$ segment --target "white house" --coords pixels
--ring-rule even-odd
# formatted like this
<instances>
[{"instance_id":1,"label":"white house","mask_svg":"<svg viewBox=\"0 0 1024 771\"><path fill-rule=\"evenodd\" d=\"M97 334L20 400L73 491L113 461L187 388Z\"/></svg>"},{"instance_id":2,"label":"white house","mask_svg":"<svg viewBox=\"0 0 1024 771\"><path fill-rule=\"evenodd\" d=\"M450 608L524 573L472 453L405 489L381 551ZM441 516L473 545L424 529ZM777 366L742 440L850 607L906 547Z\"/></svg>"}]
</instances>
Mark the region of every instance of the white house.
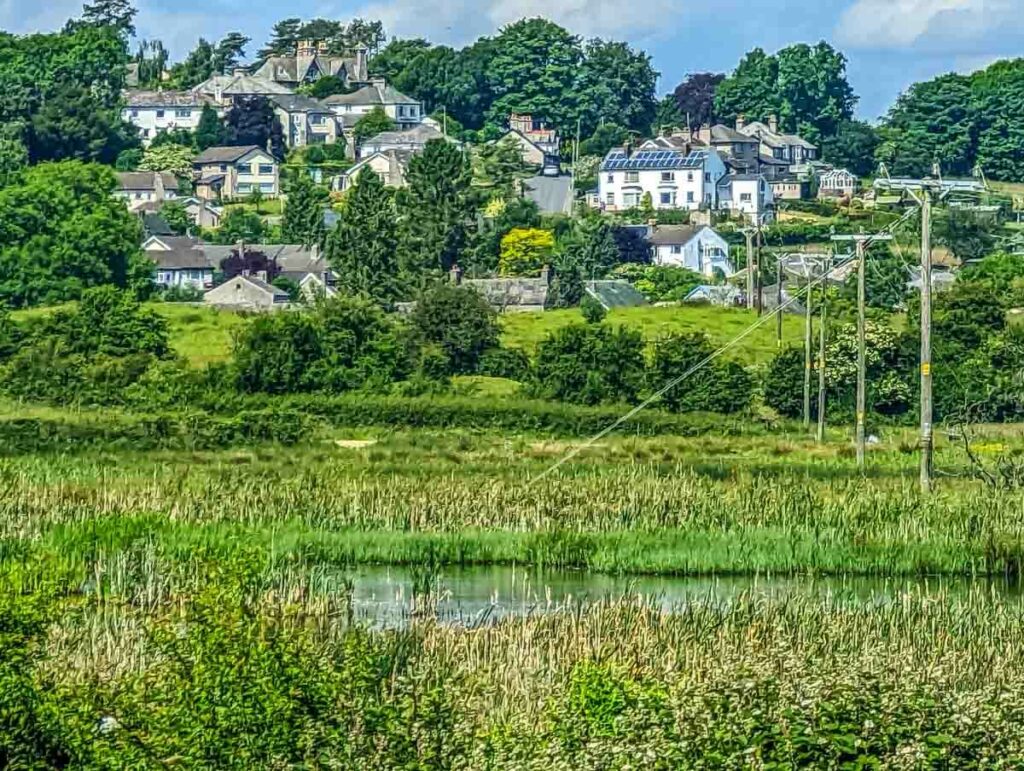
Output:
<instances>
[{"instance_id":1,"label":"white house","mask_svg":"<svg viewBox=\"0 0 1024 771\"><path fill-rule=\"evenodd\" d=\"M213 100L203 95L189 91L126 91L124 95L125 104L121 111L123 120L138 128L143 145L148 146L159 133L178 129L193 131L198 127L203 108L207 104L213 104Z\"/></svg>"},{"instance_id":2,"label":"white house","mask_svg":"<svg viewBox=\"0 0 1024 771\"><path fill-rule=\"evenodd\" d=\"M775 207L772 187L761 174L733 174L723 180L718 190L721 209L743 216L753 222L768 222L773 218Z\"/></svg>"},{"instance_id":3,"label":"white house","mask_svg":"<svg viewBox=\"0 0 1024 771\"><path fill-rule=\"evenodd\" d=\"M376 173L387 186L395 188L405 187L409 162L413 153L407 150L388 150L381 152L376 152L363 158L357 163L335 179L332 186L338 191L345 191L352 187L356 182L361 172L367 167Z\"/></svg>"},{"instance_id":4,"label":"white house","mask_svg":"<svg viewBox=\"0 0 1024 771\"><path fill-rule=\"evenodd\" d=\"M152 236L141 245L145 256L155 264L155 273L154 282L162 288L185 287L201 290L209 289L213 284L214 268L203 248L202 242L197 239L188 237Z\"/></svg>"},{"instance_id":5,"label":"white house","mask_svg":"<svg viewBox=\"0 0 1024 771\"><path fill-rule=\"evenodd\" d=\"M353 93L333 95L324 99L323 103L330 108L339 116L347 118L344 124L348 125L353 117L357 119L377 108L382 108L386 115L394 121L400 130L409 129L421 123L424 117L422 103L403 94L387 84L383 78L374 78L369 85L363 87Z\"/></svg>"},{"instance_id":6,"label":"white house","mask_svg":"<svg viewBox=\"0 0 1024 771\"><path fill-rule=\"evenodd\" d=\"M178 199L179 183L176 177L171 172L116 172L118 186L113 195L125 200L129 209L134 211L148 204L157 203Z\"/></svg>"},{"instance_id":7,"label":"white house","mask_svg":"<svg viewBox=\"0 0 1024 771\"><path fill-rule=\"evenodd\" d=\"M714 150L702 150L685 153L671 149L643 150L631 153L623 149L614 149L608 154L600 166L599 177L599 195L602 207L607 211L627 210L641 205L645 195L649 195L654 209L682 209L695 210L701 207L717 209L719 183L727 174L726 166L720 155Z\"/></svg>"},{"instance_id":8,"label":"white house","mask_svg":"<svg viewBox=\"0 0 1024 771\"><path fill-rule=\"evenodd\" d=\"M813 144L799 136L779 132L778 120L776 116L770 116L767 123L757 121L747 124L741 118L737 123L737 131L748 136L757 138L760 142L760 154L789 163L791 167L801 165L816 160L818 156L818 148Z\"/></svg>"},{"instance_id":9,"label":"white house","mask_svg":"<svg viewBox=\"0 0 1024 771\"><path fill-rule=\"evenodd\" d=\"M654 264L664 266L682 267L712 278L717 270L728 276L734 272L734 268L729 259L729 245L713 228L705 226L674 226L667 225L654 227L648 239L652 247Z\"/></svg>"}]
</instances>

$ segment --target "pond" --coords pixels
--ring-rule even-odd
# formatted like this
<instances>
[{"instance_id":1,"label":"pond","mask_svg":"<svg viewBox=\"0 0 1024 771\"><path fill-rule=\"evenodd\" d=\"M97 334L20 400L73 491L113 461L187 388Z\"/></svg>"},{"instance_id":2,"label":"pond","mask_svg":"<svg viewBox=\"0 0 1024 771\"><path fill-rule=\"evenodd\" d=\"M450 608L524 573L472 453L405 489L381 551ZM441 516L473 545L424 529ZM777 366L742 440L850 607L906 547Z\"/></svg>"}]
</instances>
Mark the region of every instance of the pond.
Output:
<instances>
[{"instance_id":1,"label":"pond","mask_svg":"<svg viewBox=\"0 0 1024 771\"><path fill-rule=\"evenodd\" d=\"M443 622L472 626L495 621L509 616L547 613L575 604L638 597L667 611L695 602L731 602L744 595L771 599L802 598L853 604L887 604L909 594L946 599L982 592L1011 601L1024 600L1021 585L999 580L956 578L773 577L713 577L693 578L618 576L577 571L546 571L507 567L446 568L430 575L414 568L378 567L353 569L345 574L352 587L351 599L354 619L381 627L403 626L416 616L429 615Z\"/></svg>"}]
</instances>

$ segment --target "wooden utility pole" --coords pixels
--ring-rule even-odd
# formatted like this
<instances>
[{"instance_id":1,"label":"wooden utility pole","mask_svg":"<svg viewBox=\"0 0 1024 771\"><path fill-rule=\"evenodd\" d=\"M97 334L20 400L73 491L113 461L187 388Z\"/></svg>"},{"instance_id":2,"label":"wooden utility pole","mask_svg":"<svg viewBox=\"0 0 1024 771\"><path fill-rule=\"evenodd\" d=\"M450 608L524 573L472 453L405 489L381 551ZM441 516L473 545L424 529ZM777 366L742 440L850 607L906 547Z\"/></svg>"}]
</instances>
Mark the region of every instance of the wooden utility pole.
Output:
<instances>
[{"instance_id":1,"label":"wooden utility pole","mask_svg":"<svg viewBox=\"0 0 1024 771\"><path fill-rule=\"evenodd\" d=\"M812 279L809 270L806 281L805 316L805 360L803 406L804 429L809 432L811 421L811 388L812 364L812 337L813 327L812 318L813 286Z\"/></svg>"},{"instance_id":2,"label":"wooden utility pole","mask_svg":"<svg viewBox=\"0 0 1024 771\"><path fill-rule=\"evenodd\" d=\"M784 257L778 257L777 262L776 308L776 318L777 348L781 350L783 341L783 265Z\"/></svg>"},{"instance_id":3,"label":"wooden utility pole","mask_svg":"<svg viewBox=\"0 0 1024 771\"><path fill-rule=\"evenodd\" d=\"M931 304L932 285L931 212L931 191L925 187L922 195L921 210L922 226L921 271L922 286L921 295L921 361L920 402L921 450L920 483L922 491L928 493L932 488L933 441L933 432L932 419L933 415L931 357L931 327L932 323Z\"/></svg>"},{"instance_id":4,"label":"wooden utility pole","mask_svg":"<svg viewBox=\"0 0 1024 771\"><path fill-rule=\"evenodd\" d=\"M866 272L865 241L859 238L856 242L856 249L858 264L858 309L857 324L858 346L857 372L856 421L856 443L857 463L858 467L863 468L865 464L865 432L866 410L866 316L865 312L866 294L865 284Z\"/></svg>"},{"instance_id":5,"label":"wooden utility pole","mask_svg":"<svg viewBox=\"0 0 1024 771\"><path fill-rule=\"evenodd\" d=\"M827 306L827 278L830 274L832 269L832 262L831 257L827 260L824 276L819 324L818 392L817 441L820 443L824 442L826 421L826 328Z\"/></svg>"},{"instance_id":6,"label":"wooden utility pole","mask_svg":"<svg viewBox=\"0 0 1024 771\"><path fill-rule=\"evenodd\" d=\"M872 236L859 234L851 236L833 236L833 240L842 241L854 240L856 248L856 258L858 265L858 286L857 295L858 299L857 332L858 343L857 368L856 427L856 450L858 467L863 468L865 464L866 424L866 258L867 246L876 241L892 241L892 235L878 235Z\"/></svg>"},{"instance_id":7,"label":"wooden utility pole","mask_svg":"<svg viewBox=\"0 0 1024 771\"><path fill-rule=\"evenodd\" d=\"M757 241L755 253L756 257L755 262L756 299L756 310L759 317L763 314L763 292L761 268L762 233L759 220L756 233Z\"/></svg>"},{"instance_id":8,"label":"wooden utility pole","mask_svg":"<svg viewBox=\"0 0 1024 771\"><path fill-rule=\"evenodd\" d=\"M753 240L755 231L749 228L743 230L746 240L746 267L747 271L746 282L746 308L751 311L754 307L754 274L753 251L754 253Z\"/></svg>"}]
</instances>

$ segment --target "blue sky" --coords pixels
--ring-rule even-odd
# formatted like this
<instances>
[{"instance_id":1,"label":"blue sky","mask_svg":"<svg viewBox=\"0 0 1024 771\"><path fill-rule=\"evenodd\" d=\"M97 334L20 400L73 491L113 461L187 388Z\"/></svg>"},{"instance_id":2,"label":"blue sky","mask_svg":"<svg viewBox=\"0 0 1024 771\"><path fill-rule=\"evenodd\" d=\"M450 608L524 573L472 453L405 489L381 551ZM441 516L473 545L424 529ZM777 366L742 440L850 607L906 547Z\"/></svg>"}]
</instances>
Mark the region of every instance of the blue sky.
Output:
<instances>
[{"instance_id":1,"label":"blue sky","mask_svg":"<svg viewBox=\"0 0 1024 771\"><path fill-rule=\"evenodd\" d=\"M162 39L177 57L186 52L200 34L213 40L234 29L254 38L251 54L266 38L272 21L289 16L347 19L356 16L383 19L389 35L426 37L436 42L461 45L518 18L543 14L581 35L623 39L649 52L662 76L661 91L668 91L690 71L730 71L743 53L756 45L772 51L790 43L826 40L847 53L850 80L861 99L859 116L872 120L883 114L898 94L912 82L950 71L970 72L995 60L1024 53L1024 0L715 0L707 3L655 0L633 3L614 0L252 0L137 0L139 36ZM53 29L80 11L82 0L0 0L0 27L14 32Z\"/></svg>"}]
</instances>

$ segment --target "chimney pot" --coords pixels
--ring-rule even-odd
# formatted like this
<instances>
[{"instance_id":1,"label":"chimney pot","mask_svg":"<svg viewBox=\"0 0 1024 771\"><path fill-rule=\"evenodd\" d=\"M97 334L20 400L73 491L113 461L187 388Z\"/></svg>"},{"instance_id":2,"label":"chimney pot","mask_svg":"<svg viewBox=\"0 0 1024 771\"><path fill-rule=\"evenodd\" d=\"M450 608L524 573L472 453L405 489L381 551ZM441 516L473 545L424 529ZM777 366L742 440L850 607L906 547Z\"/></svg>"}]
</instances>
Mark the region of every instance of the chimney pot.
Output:
<instances>
[{"instance_id":1,"label":"chimney pot","mask_svg":"<svg viewBox=\"0 0 1024 771\"><path fill-rule=\"evenodd\" d=\"M736 131L742 131L746 124L745 115L741 114L737 116L736 123Z\"/></svg>"},{"instance_id":2,"label":"chimney pot","mask_svg":"<svg viewBox=\"0 0 1024 771\"><path fill-rule=\"evenodd\" d=\"M778 133L778 117L775 115L770 115L768 121L769 130L773 133Z\"/></svg>"}]
</instances>

